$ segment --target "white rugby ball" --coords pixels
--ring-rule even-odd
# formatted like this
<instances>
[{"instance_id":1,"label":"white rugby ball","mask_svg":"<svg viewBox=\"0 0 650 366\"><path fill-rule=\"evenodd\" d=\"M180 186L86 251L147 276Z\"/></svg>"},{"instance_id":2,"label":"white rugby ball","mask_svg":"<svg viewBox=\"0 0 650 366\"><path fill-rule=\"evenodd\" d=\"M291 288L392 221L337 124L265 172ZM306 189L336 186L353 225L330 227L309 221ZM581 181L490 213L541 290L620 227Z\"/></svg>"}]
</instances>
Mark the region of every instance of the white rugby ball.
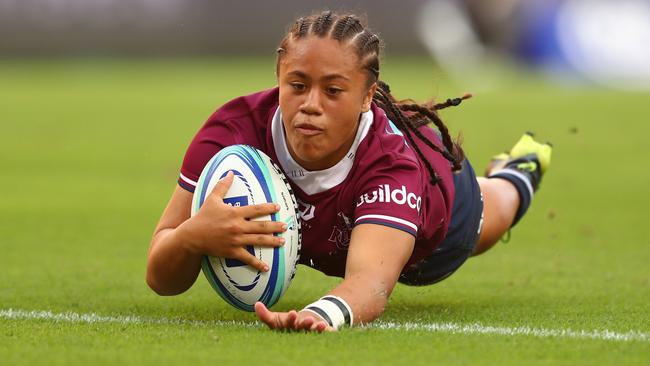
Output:
<instances>
[{"instance_id":1,"label":"white rugby ball","mask_svg":"<svg viewBox=\"0 0 650 366\"><path fill-rule=\"evenodd\" d=\"M280 212L254 219L265 221L277 221L286 223L288 228L285 232L277 235L285 238L285 245L275 248L267 247L247 246L247 250L269 266L269 272L261 272L237 260L206 256L202 260L202 270L211 285L220 296L236 308L253 312L255 302L260 301L269 307L275 304L287 289L295 273L301 246L301 232L296 200L283 173L269 157L254 147L243 145L232 145L221 150L205 166L197 183L192 202L191 214L195 215L218 181L230 171L234 173L233 183L223 201L234 206L241 206L274 202L280 204Z\"/></svg>"}]
</instances>

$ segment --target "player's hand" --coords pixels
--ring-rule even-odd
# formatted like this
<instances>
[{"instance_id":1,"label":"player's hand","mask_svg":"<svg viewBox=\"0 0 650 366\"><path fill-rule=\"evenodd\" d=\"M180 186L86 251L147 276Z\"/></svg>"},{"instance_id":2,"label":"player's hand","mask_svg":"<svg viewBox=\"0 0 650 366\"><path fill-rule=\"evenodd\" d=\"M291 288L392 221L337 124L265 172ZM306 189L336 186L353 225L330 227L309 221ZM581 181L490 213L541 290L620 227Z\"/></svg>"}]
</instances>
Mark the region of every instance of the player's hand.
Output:
<instances>
[{"instance_id":1,"label":"player's hand","mask_svg":"<svg viewBox=\"0 0 650 366\"><path fill-rule=\"evenodd\" d=\"M233 173L229 171L226 176L217 183L212 191L205 200L198 213L181 225L179 235L183 235L183 242L187 243L188 250L196 254L237 259L261 271L268 272L268 265L249 253L245 247L249 245L272 247L277 247L284 244L284 239L272 234L286 231L287 225L281 222L265 221L252 221L251 219L272 214L278 212L280 208L278 204L273 203L234 207L225 203L223 199L233 182Z\"/></svg>"},{"instance_id":2,"label":"player's hand","mask_svg":"<svg viewBox=\"0 0 650 366\"><path fill-rule=\"evenodd\" d=\"M258 318L263 322L271 329L278 330L299 331L318 332L318 333L335 331L326 321L314 314L306 311L297 312L295 309L288 312L276 312L270 311L262 302L257 302L255 305L255 312Z\"/></svg>"}]
</instances>

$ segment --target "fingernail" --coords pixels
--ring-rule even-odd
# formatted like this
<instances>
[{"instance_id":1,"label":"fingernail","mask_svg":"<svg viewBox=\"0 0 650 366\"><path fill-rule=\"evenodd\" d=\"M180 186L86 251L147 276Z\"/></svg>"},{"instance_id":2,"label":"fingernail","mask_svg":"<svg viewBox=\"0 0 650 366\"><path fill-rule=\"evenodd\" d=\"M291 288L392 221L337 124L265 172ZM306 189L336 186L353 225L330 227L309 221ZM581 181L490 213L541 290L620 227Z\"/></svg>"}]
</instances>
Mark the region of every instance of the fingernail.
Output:
<instances>
[{"instance_id":1,"label":"fingernail","mask_svg":"<svg viewBox=\"0 0 650 366\"><path fill-rule=\"evenodd\" d=\"M280 243L284 244L285 243L285 239L281 237L280 236L279 241Z\"/></svg>"},{"instance_id":2,"label":"fingernail","mask_svg":"<svg viewBox=\"0 0 650 366\"><path fill-rule=\"evenodd\" d=\"M288 226L287 224L283 224L282 226L282 230L285 231L287 230Z\"/></svg>"},{"instance_id":3,"label":"fingernail","mask_svg":"<svg viewBox=\"0 0 650 366\"><path fill-rule=\"evenodd\" d=\"M263 269L264 272L268 272L269 270L268 264L267 266L266 264L263 268Z\"/></svg>"}]
</instances>

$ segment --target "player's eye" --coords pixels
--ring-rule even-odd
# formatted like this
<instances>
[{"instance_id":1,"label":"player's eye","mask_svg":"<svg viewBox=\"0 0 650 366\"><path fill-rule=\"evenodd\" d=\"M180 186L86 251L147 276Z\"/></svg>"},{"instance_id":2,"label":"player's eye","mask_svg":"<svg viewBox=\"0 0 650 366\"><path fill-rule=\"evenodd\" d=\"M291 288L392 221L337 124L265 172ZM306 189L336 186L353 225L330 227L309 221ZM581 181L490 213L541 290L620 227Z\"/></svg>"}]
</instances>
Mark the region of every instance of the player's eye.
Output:
<instances>
[{"instance_id":1,"label":"player's eye","mask_svg":"<svg viewBox=\"0 0 650 366\"><path fill-rule=\"evenodd\" d=\"M343 90L339 88L335 87L327 87L326 90L327 93L331 95L336 95L340 94Z\"/></svg>"},{"instance_id":2,"label":"player's eye","mask_svg":"<svg viewBox=\"0 0 650 366\"><path fill-rule=\"evenodd\" d=\"M289 84L291 85L291 87L296 91L303 91L306 89L306 85L302 83L297 82L293 82Z\"/></svg>"}]
</instances>

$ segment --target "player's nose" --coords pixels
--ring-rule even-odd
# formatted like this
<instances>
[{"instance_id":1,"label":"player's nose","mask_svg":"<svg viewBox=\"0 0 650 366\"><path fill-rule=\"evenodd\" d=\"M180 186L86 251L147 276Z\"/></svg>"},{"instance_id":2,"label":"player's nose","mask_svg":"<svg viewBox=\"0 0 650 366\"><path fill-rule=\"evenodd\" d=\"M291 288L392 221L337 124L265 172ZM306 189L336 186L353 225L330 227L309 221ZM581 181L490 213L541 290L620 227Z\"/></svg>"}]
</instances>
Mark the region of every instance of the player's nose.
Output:
<instances>
[{"instance_id":1,"label":"player's nose","mask_svg":"<svg viewBox=\"0 0 650 366\"><path fill-rule=\"evenodd\" d=\"M300 107L300 111L303 113L313 115L318 115L322 113L321 96L319 90L316 88L311 88L306 95L305 99Z\"/></svg>"}]
</instances>

